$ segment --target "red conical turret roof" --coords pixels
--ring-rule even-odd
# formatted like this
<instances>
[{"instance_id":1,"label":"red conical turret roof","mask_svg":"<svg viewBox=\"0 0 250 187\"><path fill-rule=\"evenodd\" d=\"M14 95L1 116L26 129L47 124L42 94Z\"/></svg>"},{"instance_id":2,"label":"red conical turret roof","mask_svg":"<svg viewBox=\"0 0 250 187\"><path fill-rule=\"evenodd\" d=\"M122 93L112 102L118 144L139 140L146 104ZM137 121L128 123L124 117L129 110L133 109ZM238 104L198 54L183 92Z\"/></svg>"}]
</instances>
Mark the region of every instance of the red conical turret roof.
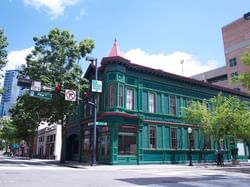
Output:
<instances>
[{"instance_id":1,"label":"red conical turret roof","mask_svg":"<svg viewBox=\"0 0 250 187\"><path fill-rule=\"evenodd\" d=\"M110 52L108 56L109 57L113 57L118 56L123 57L123 55L118 45L118 43L116 39L115 39L114 43Z\"/></svg>"}]
</instances>

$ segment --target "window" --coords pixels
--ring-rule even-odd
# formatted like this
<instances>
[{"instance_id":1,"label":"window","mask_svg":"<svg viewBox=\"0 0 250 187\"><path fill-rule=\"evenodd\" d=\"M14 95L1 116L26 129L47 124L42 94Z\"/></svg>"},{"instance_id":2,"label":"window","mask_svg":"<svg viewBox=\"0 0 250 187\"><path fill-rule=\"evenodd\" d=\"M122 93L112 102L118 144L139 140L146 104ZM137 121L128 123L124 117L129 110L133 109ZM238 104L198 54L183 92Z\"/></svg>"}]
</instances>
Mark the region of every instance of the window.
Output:
<instances>
[{"instance_id":1,"label":"window","mask_svg":"<svg viewBox=\"0 0 250 187\"><path fill-rule=\"evenodd\" d=\"M204 140L204 149L211 149L211 141L210 137L205 135Z\"/></svg>"},{"instance_id":2,"label":"window","mask_svg":"<svg viewBox=\"0 0 250 187\"><path fill-rule=\"evenodd\" d=\"M123 107L123 87L121 84L119 87L119 92L118 105L119 107Z\"/></svg>"},{"instance_id":3,"label":"window","mask_svg":"<svg viewBox=\"0 0 250 187\"><path fill-rule=\"evenodd\" d=\"M176 114L176 97L174 96L170 96L170 114L175 116Z\"/></svg>"},{"instance_id":4,"label":"window","mask_svg":"<svg viewBox=\"0 0 250 187\"><path fill-rule=\"evenodd\" d=\"M126 108L130 110L133 110L134 108L134 90L130 88L127 88L126 93Z\"/></svg>"},{"instance_id":5,"label":"window","mask_svg":"<svg viewBox=\"0 0 250 187\"><path fill-rule=\"evenodd\" d=\"M232 74L231 72L231 77L234 78L238 76L238 72L233 72Z\"/></svg>"},{"instance_id":6,"label":"window","mask_svg":"<svg viewBox=\"0 0 250 187\"><path fill-rule=\"evenodd\" d=\"M115 86L113 85L109 85L109 106L112 107L115 105Z\"/></svg>"},{"instance_id":7,"label":"window","mask_svg":"<svg viewBox=\"0 0 250 187\"><path fill-rule=\"evenodd\" d=\"M90 151L90 130L86 130L84 131L83 146L83 151L86 152Z\"/></svg>"},{"instance_id":8,"label":"window","mask_svg":"<svg viewBox=\"0 0 250 187\"><path fill-rule=\"evenodd\" d=\"M121 155L136 155L137 153L136 136L136 127L132 126L120 126L118 130L118 154Z\"/></svg>"},{"instance_id":9,"label":"window","mask_svg":"<svg viewBox=\"0 0 250 187\"><path fill-rule=\"evenodd\" d=\"M101 156L108 156L109 154L109 136L106 134L104 134L100 136L100 148Z\"/></svg>"},{"instance_id":10,"label":"window","mask_svg":"<svg viewBox=\"0 0 250 187\"><path fill-rule=\"evenodd\" d=\"M172 149L176 149L177 147L177 133L176 135L177 129L176 128L172 128L171 131L171 145Z\"/></svg>"},{"instance_id":11,"label":"window","mask_svg":"<svg viewBox=\"0 0 250 187\"><path fill-rule=\"evenodd\" d=\"M149 112L154 113L155 113L155 98L156 98L154 93L148 93L148 104Z\"/></svg>"},{"instance_id":12,"label":"window","mask_svg":"<svg viewBox=\"0 0 250 187\"><path fill-rule=\"evenodd\" d=\"M229 59L229 63L230 67L236 66L237 64L237 60L234 56L234 58Z\"/></svg>"},{"instance_id":13,"label":"window","mask_svg":"<svg viewBox=\"0 0 250 187\"><path fill-rule=\"evenodd\" d=\"M151 125L150 130L150 148L156 149L156 127L152 127Z\"/></svg>"}]
</instances>

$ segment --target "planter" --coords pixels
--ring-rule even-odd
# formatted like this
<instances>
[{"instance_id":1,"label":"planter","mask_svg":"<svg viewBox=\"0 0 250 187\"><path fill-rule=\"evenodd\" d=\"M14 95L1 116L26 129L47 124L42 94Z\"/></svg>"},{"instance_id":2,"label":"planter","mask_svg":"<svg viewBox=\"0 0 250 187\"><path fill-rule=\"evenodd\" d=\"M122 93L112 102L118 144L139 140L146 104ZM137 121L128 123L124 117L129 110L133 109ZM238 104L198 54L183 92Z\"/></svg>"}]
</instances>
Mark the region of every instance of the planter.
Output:
<instances>
[{"instance_id":1,"label":"planter","mask_svg":"<svg viewBox=\"0 0 250 187\"><path fill-rule=\"evenodd\" d=\"M239 165L240 163L240 161L238 160L232 160L232 164L235 165Z\"/></svg>"}]
</instances>

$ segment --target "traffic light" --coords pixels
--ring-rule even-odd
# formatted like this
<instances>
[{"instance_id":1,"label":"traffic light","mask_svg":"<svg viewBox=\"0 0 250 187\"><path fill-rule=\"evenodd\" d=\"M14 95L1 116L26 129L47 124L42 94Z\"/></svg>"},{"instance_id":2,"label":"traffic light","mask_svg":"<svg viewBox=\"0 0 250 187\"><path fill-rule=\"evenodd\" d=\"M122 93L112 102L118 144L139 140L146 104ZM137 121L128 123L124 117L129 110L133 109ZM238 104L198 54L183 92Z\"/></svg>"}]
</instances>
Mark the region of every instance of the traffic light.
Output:
<instances>
[{"instance_id":1,"label":"traffic light","mask_svg":"<svg viewBox=\"0 0 250 187\"><path fill-rule=\"evenodd\" d=\"M86 90L84 93L83 91L83 101L85 101L85 102L89 100L89 94Z\"/></svg>"},{"instance_id":2,"label":"traffic light","mask_svg":"<svg viewBox=\"0 0 250 187\"><path fill-rule=\"evenodd\" d=\"M56 84L55 91L56 93L60 93L61 91L61 85L59 83L57 86Z\"/></svg>"}]
</instances>

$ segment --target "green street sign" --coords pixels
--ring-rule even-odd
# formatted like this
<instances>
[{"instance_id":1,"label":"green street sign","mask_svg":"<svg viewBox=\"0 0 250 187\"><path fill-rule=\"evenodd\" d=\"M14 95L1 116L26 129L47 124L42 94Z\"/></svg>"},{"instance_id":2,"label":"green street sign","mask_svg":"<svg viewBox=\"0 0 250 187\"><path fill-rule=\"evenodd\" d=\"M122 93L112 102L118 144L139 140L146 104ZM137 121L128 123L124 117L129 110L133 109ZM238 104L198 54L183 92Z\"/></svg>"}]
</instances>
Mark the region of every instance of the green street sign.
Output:
<instances>
[{"instance_id":1,"label":"green street sign","mask_svg":"<svg viewBox=\"0 0 250 187\"><path fill-rule=\"evenodd\" d=\"M47 100L51 100L52 98L52 94L49 92L42 92L34 91L30 91L30 96L38 98Z\"/></svg>"},{"instance_id":2,"label":"green street sign","mask_svg":"<svg viewBox=\"0 0 250 187\"><path fill-rule=\"evenodd\" d=\"M97 120L96 125L97 126L107 126L107 122L98 122ZM90 122L89 121L88 126L93 126L94 124L94 122Z\"/></svg>"},{"instance_id":3,"label":"green street sign","mask_svg":"<svg viewBox=\"0 0 250 187\"><path fill-rule=\"evenodd\" d=\"M96 122L96 125L99 126L107 126L107 122Z\"/></svg>"}]
</instances>

